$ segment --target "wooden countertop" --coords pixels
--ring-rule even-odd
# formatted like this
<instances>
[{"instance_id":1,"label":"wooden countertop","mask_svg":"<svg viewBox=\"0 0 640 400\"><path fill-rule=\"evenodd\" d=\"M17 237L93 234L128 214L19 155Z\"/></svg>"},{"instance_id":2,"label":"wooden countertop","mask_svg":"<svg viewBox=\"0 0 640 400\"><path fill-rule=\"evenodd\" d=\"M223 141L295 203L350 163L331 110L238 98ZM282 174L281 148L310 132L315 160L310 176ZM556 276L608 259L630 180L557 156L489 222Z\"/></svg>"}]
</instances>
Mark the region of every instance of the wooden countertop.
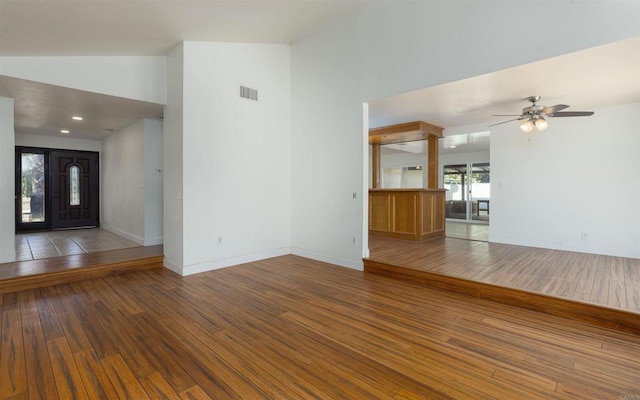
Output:
<instances>
[{"instance_id":1,"label":"wooden countertop","mask_svg":"<svg viewBox=\"0 0 640 400\"><path fill-rule=\"evenodd\" d=\"M369 192L386 192L384 191L391 192L442 192L447 191L447 189L441 188L430 189L428 188L369 188Z\"/></svg>"}]
</instances>

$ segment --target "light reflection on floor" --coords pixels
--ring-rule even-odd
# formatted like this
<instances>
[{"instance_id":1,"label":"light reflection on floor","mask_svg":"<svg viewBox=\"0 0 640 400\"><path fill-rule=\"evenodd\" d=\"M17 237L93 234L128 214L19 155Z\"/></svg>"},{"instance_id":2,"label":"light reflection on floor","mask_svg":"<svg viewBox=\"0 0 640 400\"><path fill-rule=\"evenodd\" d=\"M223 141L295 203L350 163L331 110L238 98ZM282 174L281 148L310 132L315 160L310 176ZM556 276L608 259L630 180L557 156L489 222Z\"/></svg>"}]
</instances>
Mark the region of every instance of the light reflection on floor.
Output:
<instances>
[{"instance_id":1,"label":"light reflection on floor","mask_svg":"<svg viewBox=\"0 0 640 400\"><path fill-rule=\"evenodd\" d=\"M468 223L462 222L446 221L446 236L448 237L481 241L488 241L489 233L489 224L483 223Z\"/></svg>"},{"instance_id":2,"label":"light reflection on floor","mask_svg":"<svg viewBox=\"0 0 640 400\"><path fill-rule=\"evenodd\" d=\"M105 230L97 228L91 229L82 229L16 234L16 242L15 246L16 254L16 261L21 261L95 252L114 250L141 246L139 244L128 239Z\"/></svg>"}]
</instances>

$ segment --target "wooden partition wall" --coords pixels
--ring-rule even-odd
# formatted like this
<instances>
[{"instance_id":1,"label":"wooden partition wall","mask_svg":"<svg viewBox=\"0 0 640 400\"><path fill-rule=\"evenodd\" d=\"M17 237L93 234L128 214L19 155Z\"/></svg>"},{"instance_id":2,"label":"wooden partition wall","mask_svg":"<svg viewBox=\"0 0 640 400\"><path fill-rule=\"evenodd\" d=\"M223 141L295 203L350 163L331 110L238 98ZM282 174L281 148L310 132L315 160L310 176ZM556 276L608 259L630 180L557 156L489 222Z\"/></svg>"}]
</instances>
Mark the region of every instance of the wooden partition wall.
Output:
<instances>
[{"instance_id":1,"label":"wooden partition wall","mask_svg":"<svg viewBox=\"0 0 640 400\"><path fill-rule=\"evenodd\" d=\"M438 139L443 136L443 128L421 121L376 128L369 131L369 143L373 146L372 157L372 187L369 191L369 234L416 241L445 236L445 189L438 189ZM380 188L381 175L380 170L380 145L414 141L427 140L427 157L425 161L427 168L427 188L403 189L388 189Z\"/></svg>"}]
</instances>

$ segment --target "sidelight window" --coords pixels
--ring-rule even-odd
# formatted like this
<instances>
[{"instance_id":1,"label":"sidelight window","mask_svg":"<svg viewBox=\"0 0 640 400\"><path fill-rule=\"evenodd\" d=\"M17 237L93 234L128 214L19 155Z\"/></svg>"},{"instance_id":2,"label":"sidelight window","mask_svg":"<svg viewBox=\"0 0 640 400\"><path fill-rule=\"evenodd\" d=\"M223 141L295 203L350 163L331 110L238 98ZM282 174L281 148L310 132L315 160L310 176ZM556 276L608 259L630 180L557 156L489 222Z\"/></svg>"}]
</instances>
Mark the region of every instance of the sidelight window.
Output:
<instances>
[{"instance_id":1,"label":"sidelight window","mask_svg":"<svg viewBox=\"0 0 640 400\"><path fill-rule=\"evenodd\" d=\"M21 162L20 169L21 173L20 188L21 200L19 204L21 211L21 222L25 223L38 222L44 222L45 218L45 156L41 153L35 153L23 152L21 155Z\"/></svg>"}]
</instances>

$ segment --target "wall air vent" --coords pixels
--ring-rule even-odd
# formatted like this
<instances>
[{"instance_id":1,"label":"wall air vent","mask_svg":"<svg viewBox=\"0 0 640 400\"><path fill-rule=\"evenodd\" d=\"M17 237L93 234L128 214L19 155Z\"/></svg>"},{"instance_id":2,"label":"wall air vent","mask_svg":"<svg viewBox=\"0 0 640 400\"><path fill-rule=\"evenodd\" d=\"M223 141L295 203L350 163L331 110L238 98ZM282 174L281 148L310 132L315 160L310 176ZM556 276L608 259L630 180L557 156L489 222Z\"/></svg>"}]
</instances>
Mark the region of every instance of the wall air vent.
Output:
<instances>
[{"instance_id":1,"label":"wall air vent","mask_svg":"<svg viewBox=\"0 0 640 400\"><path fill-rule=\"evenodd\" d=\"M253 89L248 87L242 86L240 86L240 97L243 98L251 100L258 101L258 93L257 89Z\"/></svg>"}]
</instances>

